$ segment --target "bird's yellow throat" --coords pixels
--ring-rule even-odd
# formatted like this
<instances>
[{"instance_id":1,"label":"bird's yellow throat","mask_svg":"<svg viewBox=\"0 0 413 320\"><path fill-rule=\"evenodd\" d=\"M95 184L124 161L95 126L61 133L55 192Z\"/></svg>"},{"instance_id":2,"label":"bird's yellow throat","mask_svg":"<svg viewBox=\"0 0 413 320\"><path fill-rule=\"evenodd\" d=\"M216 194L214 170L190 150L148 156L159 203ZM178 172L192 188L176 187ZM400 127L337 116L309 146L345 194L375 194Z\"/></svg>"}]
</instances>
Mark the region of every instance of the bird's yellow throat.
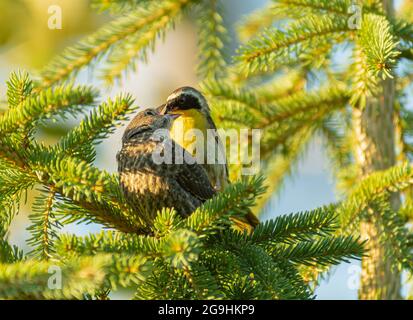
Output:
<instances>
[{"instance_id":1,"label":"bird's yellow throat","mask_svg":"<svg viewBox=\"0 0 413 320\"><path fill-rule=\"evenodd\" d=\"M177 110L172 113L181 115L179 118L175 119L170 130L171 137L175 142L179 144L194 156L194 150L196 139L201 139L196 135L201 132L205 143L207 136L207 130L209 127L206 117L199 111L195 109L189 109L187 110Z\"/></svg>"}]
</instances>

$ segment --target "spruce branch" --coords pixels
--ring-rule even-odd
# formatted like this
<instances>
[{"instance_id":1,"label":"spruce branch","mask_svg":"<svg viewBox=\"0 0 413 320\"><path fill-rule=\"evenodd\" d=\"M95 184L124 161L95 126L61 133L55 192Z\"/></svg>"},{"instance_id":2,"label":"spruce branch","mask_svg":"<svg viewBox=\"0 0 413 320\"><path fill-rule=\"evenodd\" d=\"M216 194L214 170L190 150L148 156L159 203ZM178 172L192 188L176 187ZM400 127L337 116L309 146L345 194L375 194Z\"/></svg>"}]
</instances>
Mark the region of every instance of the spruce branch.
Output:
<instances>
[{"instance_id":1,"label":"spruce branch","mask_svg":"<svg viewBox=\"0 0 413 320\"><path fill-rule=\"evenodd\" d=\"M0 264L5 263L9 263L9 264L24 260L24 255L23 251L16 246L14 245L10 245L6 240L2 239L0 239Z\"/></svg>"},{"instance_id":2,"label":"spruce branch","mask_svg":"<svg viewBox=\"0 0 413 320\"><path fill-rule=\"evenodd\" d=\"M253 274L254 280L256 280L261 290L261 295L260 299L311 299L311 294L307 285L303 282L301 278L297 277L292 278L290 274L283 269L279 264L275 263L273 259L260 247L253 245L244 245L241 249L240 245L231 249L238 252L238 257L241 269L245 274ZM290 286L293 282L294 286Z\"/></svg>"},{"instance_id":3,"label":"spruce branch","mask_svg":"<svg viewBox=\"0 0 413 320\"><path fill-rule=\"evenodd\" d=\"M158 239L163 238L171 233L177 229L182 223L182 218L174 209L168 208L163 208L157 215L155 219L153 224L154 236Z\"/></svg>"},{"instance_id":4,"label":"spruce branch","mask_svg":"<svg viewBox=\"0 0 413 320\"><path fill-rule=\"evenodd\" d=\"M140 6L146 5L150 2L152 1L148 0L92 0L91 3L92 8L93 8L100 12L107 11L111 13L123 13L137 8Z\"/></svg>"},{"instance_id":5,"label":"spruce branch","mask_svg":"<svg viewBox=\"0 0 413 320\"><path fill-rule=\"evenodd\" d=\"M402 19L399 19L391 21L392 27L393 25L394 34L405 43L413 43L413 23L407 21Z\"/></svg>"},{"instance_id":6,"label":"spruce branch","mask_svg":"<svg viewBox=\"0 0 413 320\"><path fill-rule=\"evenodd\" d=\"M281 122L284 120L304 116L308 113L317 108L328 107L331 111L337 108L344 108L349 96L347 89L341 85L331 85L333 86L321 87L319 90L307 92L301 91L273 102L273 104L268 113L269 119L261 125L265 126L275 122Z\"/></svg>"},{"instance_id":7,"label":"spruce branch","mask_svg":"<svg viewBox=\"0 0 413 320\"><path fill-rule=\"evenodd\" d=\"M253 84L248 88L255 93L261 103L266 103L270 104L274 101L287 97L297 91L304 90L306 82L306 75L307 71L305 69L295 69L283 72L279 75L275 75L272 79L264 83Z\"/></svg>"},{"instance_id":8,"label":"spruce branch","mask_svg":"<svg viewBox=\"0 0 413 320\"><path fill-rule=\"evenodd\" d=\"M353 106L358 106L364 108L366 104L367 98L372 97L377 95L379 91L379 82L378 78L374 76L367 63L366 55L360 47L356 46L354 53L354 61L353 65L351 69L350 76L353 81L352 95L349 103Z\"/></svg>"},{"instance_id":9,"label":"spruce branch","mask_svg":"<svg viewBox=\"0 0 413 320\"><path fill-rule=\"evenodd\" d=\"M206 267L201 263L191 263L191 270L187 270L184 274L191 286L193 293L194 299L208 300L215 299L222 299L225 297L219 284L219 280L215 277L212 270Z\"/></svg>"},{"instance_id":10,"label":"spruce branch","mask_svg":"<svg viewBox=\"0 0 413 320\"><path fill-rule=\"evenodd\" d=\"M348 10L354 2L351 0L335 0L331 1L325 0L277 0L276 2L280 8L292 8L296 7L308 14L314 13L336 15L343 15L348 16L349 14ZM308 11L304 10L308 8Z\"/></svg>"},{"instance_id":11,"label":"spruce branch","mask_svg":"<svg viewBox=\"0 0 413 320\"><path fill-rule=\"evenodd\" d=\"M182 228L170 234L165 240L162 253L165 260L168 264L174 268L183 270L186 275L190 272L191 268L191 263L197 261L200 251L200 241L196 234L192 231Z\"/></svg>"},{"instance_id":12,"label":"spruce branch","mask_svg":"<svg viewBox=\"0 0 413 320\"><path fill-rule=\"evenodd\" d=\"M404 58L409 60L413 60L413 49L409 49L411 48L407 49L401 49L400 53L398 57L400 58Z\"/></svg>"},{"instance_id":13,"label":"spruce branch","mask_svg":"<svg viewBox=\"0 0 413 320\"><path fill-rule=\"evenodd\" d=\"M134 100L130 95L120 95L113 100L109 99L101 104L100 104L98 108L92 110L86 118L82 120L80 124L69 132L66 136L62 137L55 148L57 152L62 152L69 155L81 158L83 157L87 162L92 163L95 157L95 153L93 149L91 151L90 148L93 144L97 144L110 135L120 123L120 121L124 121L130 113L134 112L134 108L131 107Z\"/></svg>"},{"instance_id":14,"label":"spruce branch","mask_svg":"<svg viewBox=\"0 0 413 320\"><path fill-rule=\"evenodd\" d=\"M91 166L85 161L62 154L51 153L39 147L36 151L31 154L29 159L32 170L37 171L40 182L47 185L52 184L56 187L56 191L67 200L65 208L68 214L74 213L82 218L88 218L111 227L115 226L121 230L128 232L143 232L142 222L140 219L127 204L121 193L118 179L103 171Z\"/></svg>"},{"instance_id":15,"label":"spruce branch","mask_svg":"<svg viewBox=\"0 0 413 320\"><path fill-rule=\"evenodd\" d=\"M350 0L335 0L331 1L325 0L278 0L276 1L272 1L265 7L257 10L245 18L244 19L238 29L240 35L243 40L249 39L253 36L260 33L264 28L268 28L275 22L290 19L300 19L306 16L313 15L326 15L344 17L350 17L349 8L355 3ZM362 8L368 12L372 11L375 12L380 10L374 4L370 5L366 5Z\"/></svg>"},{"instance_id":16,"label":"spruce branch","mask_svg":"<svg viewBox=\"0 0 413 320\"><path fill-rule=\"evenodd\" d=\"M107 24L95 33L89 36L72 47L67 48L62 54L51 61L41 73L41 86L44 88L55 84L75 74L82 68L101 58L117 45L130 36L163 19L169 19L168 16L173 16L180 12L185 6L191 4L193 0L167 0L159 2L152 2L145 8L140 7L125 16L120 17Z\"/></svg>"},{"instance_id":17,"label":"spruce branch","mask_svg":"<svg viewBox=\"0 0 413 320\"><path fill-rule=\"evenodd\" d=\"M123 256L98 255L93 257L82 257L69 260L63 264L43 261L29 260L12 264L0 264L0 297L4 299L16 299L20 298L31 299L82 299L84 293L93 293L106 283L113 288L120 286L126 286L140 281L145 278L149 268L145 259L138 256L133 257ZM60 290L54 289L49 287L49 283L51 276L50 270L61 273L62 286Z\"/></svg>"},{"instance_id":18,"label":"spruce branch","mask_svg":"<svg viewBox=\"0 0 413 320\"><path fill-rule=\"evenodd\" d=\"M107 253L114 254L118 253L129 254L134 254L138 252L149 257L158 257L162 251L163 240L157 239L154 237L138 235L130 233L125 233L114 231L103 231L97 234L92 234L82 237L66 234L61 234L55 242L55 247L58 255L64 257L89 256L93 256L100 253Z\"/></svg>"},{"instance_id":19,"label":"spruce branch","mask_svg":"<svg viewBox=\"0 0 413 320\"><path fill-rule=\"evenodd\" d=\"M361 212L367 208L372 203L384 195L404 190L413 183L412 177L413 175L411 167L408 163L400 166L395 166L389 169L383 171L379 171L371 174L360 182L352 191L346 200L341 203L337 210L340 215L341 223L344 228L356 223Z\"/></svg>"},{"instance_id":20,"label":"spruce branch","mask_svg":"<svg viewBox=\"0 0 413 320\"><path fill-rule=\"evenodd\" d=\"M20 70L19 71L11 73L7 82L7 95L9 108L13 108L16 107L26 99L31 93L34 85L32 80L30 78L28 73Z\"/></svg>"},{"instance_id":21,"label":"spruce branch","mask_svg":"<svg viewBox=\"0 0 413 320\"><path fill-rule=\"evenodd\" d=\"M370 13L363 16L361 29L358 31L356 39L356 49L354 52L354 63L351 74L353 82L352 96L350 101L353 106L365 107L367 98L378 94L380 79L393 78L393 70L400 54L397 38L393 34L392 26L389 21L384 17Z\"/></svg>"},{"instance_id":22,"label":"spruce branch","mask_svg":"<svg viewBox=\"0 0 413 320\"><path fill-rule=\"evenodd\" d=\"M16 164L12 162L7 158L3 159L7 165L16 165L13 173L10 169L0 167L0 178L2 174L6 177L11 172L10 178L15 179L4 185L6 187L21 180L21 184L16 184L5 193L5 215L11 219L17 210L16 204L22 191L26 190L36 183L46 186L54 186L59 200L56 204L56 209L66 217L71 216L67 221L71 222L80 220L98 222L111 227L115 226L120 230L128 232L148 233L139 217L127 204L120 189L119 183L117 178L90 165L82 159L67 156L64 152L58 152L51 147L47 148L37 144L33 143L20 155L25 162ZM14 190L13 198L7 198L7 192Z\"/></svg>"},{"instance_id":23,"label":"spruce branch","mask_svg":"<svg viewBox=\"0 0 413 320\"><path fill-rule=\"evenodd\" d=\"M18 193L31 187L37 182L36 176L32 173L27 172L23 171L12 163L7 161L6 159L0 158L0 200L2 201L11 198Z\"/></svg>"},{"instance_id":24,"label":"spruce branch","mask_svg":"<svg viewBox=\"0 0 413 320\"><path fill-rule=\"evenodd\" d=\"M54 239L57 237L57 231L62 226L54 214L55 199L56 195L55 187L52 185L47 190L42 190L40 195L37 196L32 207L33 212L29 217L31 225L26 229L30 231L31 235L27 242L33 249L30 253L31 256L44 260L48 260L52 258L55 252L53 244Z\"/></svg>"},{"instance_id":25,"label":"spruce branch","mask_svg":"<svg viewBox=\"0 0 413 320\"><path fill-rule=\"evenodd\" d=\"M337 180L337 188L341 193L345 194L357 184L357 169L354 163L353 164L352 149L351 131L345 123L344 126L342 122L346 123L345 109L343 112L338 112L325 119L320 127L320 131L322 135L327 152L330 157L333 171Z\"/></svg>"},{"instance_id":26,"label":"spruce branch","mask_svg":"<svg viewBox=\"0 0 413 320\"><path fill-rule=\"evenodd\" d=\"M263 246L269 248L276 244L284 243L289 245L296 242L303 241L310 241L316 236L322 237L332 234L339 227L334 205L327 207L321 207L312 211L280 216L262 223L258 225L250 236L243 234L230 233L226 234L227 242L239 243L243 243L247 242Z\"/></svg>"},{"instance_id":27,"label":"spruce branch","mask_svg":"<svg viewBox=\"0 0 413 320\"><path fill-rule=\"evenodd\" d=\"M273 155L275 150L273 146L284 146L297 131L303 130L303 131L307 130L314 131L321 126L325 118L329 116L333 110L329 105L321 106L318 110L316 109L301 115L300 117L290 119L279 122L275 122L266 126L261 143L261 156L265 159L271 155ZM340 107L340 105L335 105L335 107Z\"/></svg>"},{"instance_id":28,"label":"spruce branch","mask_svg":"<svg viewBox=\"0 0 413 320\"><path fill-rule=\"evenodd\" d=\"M164 10L168 10L168 14L159 19L147 24L134 34L128 36L120 43L115 46L111 51L106 61L106 66L102 69L101 76L108 84L112 84L116 80L120 80L123 73L126 74L129 69L135 71L138 59L146 63L148 59L148 53L155 48L157 39L164 39L166 32L173 27L180 17L185 5L182 5L182 8L170 10L167 8ZM150 3L149 7L154 6L159 8L159 3Z\"/></svg>"},{"instance_id":29,"label":"spruce branch","mask_svg":"<svg viewBox=\"0 0 413 320\"><path fill-rule=\"evenodd\" d=\"M158 269L153 272L146 280L145 282L138 287L134 297L134 299L138 300L163 299L172 300L191 299L195 299L193 292L186 278L181 270L175 270L161 263L157 265Z\"/></svg>"},{"instance_id":30,"label":"spruce branch","mask_svg":"<svg viewBox=\"0 0 413 320\"><path fill-rule=\"evenodd\" d=\"M30 184L26 187L18 187L21 189L26 188L32 185L34 181L46 186L53 185L56 189L57 194L63 197L61 202L68 214L73 213L81 219L91 219L102 223L109 226L116 226L121 230L129 232L143 232L142 227L142 222L138 215L134 214L132 209L128 207L120 189L119 183L117 178L90 165L86 162L78 158L68 156L64 153L58 152L54 149L50 147L45 147L32 142L28 149L23 151L21 155L24 162L18 164L17 168L24 174L21 178L26 177L30 180ZM13 208L12 205L7 208Z\"/></svg>"},{"instance_id":31,"label":"spruce branch","mask_svg":"<svg viewBox=\"0 0 413 320\"><path fill-rule=\"evenodd\" d=\"M74 87L70 86L61 86L63 87L50 88L43 91L38 94L23 101L18 105L4 113L0 118L0 129L3 135L18 129L24 129L28 126L32 126L37 121L46 119L58 115L63 116L66 111L81 111L86 106L92 105L97 94L97 92L88 86L78 86Z\"/></svg>"},{"instance_id":32,"label":"spruce branch","mask_svg":"<svg viewBox=\"0 0 413 320\"><path fill-rule=\"evenodd\" d=\"M411 272L413 271L413 253L412 249L413 245L413 239L411 233L405 226L405 222L402 218L399 212L394 212L386 205L379 209L381 213L379 216L379 226L382 230L380 237L381 241L386 249L386 254L396 258L396 263L393 267L399 271L404 270Z\"/></svg>"},{"instance_id":33,"label":"spruce branch","mask_svg":"<svg viewBox=\"0 0 413 320\"><path fill-rule=\"evenodd\" d=\"M29 260L12 264L0 264L0 297L4 299L16 299L20 298L29 299L65 299L82 298L83 292L92 292L97 289L104 279L104 275L103 268L108 258L97 257L92 258L86 258L78 259L64 266L60 266L46 261ZM51 276L49 270L58 270L62 272L62 284L64 280L64 286L59 290L48 289L48 282ZM51 267L57 269L49 269Z\"/></svg>"},{"instance_id":34,"label":"spruce branch","mask_svg":"<svg viewBox=\"0 0 413 320\"><path fill-rule=\"evenodd\" d=\"M20 170L11 163L0 158L0 235L0 239L4 239L6 236L11 222L18 211L22 194L28 189L34 186L37 181L36 177L33 175Z\"/></svg>"},{"instance_id":35,"label":"spruce branch","mask_svg":"<svg viewBox=\"0 0 413 320\"><path fill-rule=\"evenodd\" d=\"M89 201L92 199L100 200L108 182L107 178L108 174L88 165L86 162L79 159L49 152L39 147L34 152L29 155L31 169L38 172L42 181L46 183L54 184L63 195L71 198L76 201L84 200Z\"/></svg>"},{"instance_id":36,"label":"spruce branch","mask_svg":"<svg viewBox=\"0 0 413 320\"><path fill-rule=\"evenodd\" d=\"M276 19L285 17L287 14L286 12L280 13L280 9L276 11L278 5L271 2L264 7L257 9L252 13L244 17L241 21L237 27L238 34L241 40L244 42L249 40L255 35L262 32L264 29L270 27Z\"/></svg>"},{"instance_id":37,"label":"spruce branch","mask_svg":"<svg viewBox=\"0 0 413 320\"><path fill-rule=\"evenodd\" d=\"M208 0L203 2L202 2L198 10L199 19L197 19L199 31L199 57L198 72L202 78L217 78L223 75L226 63L224 57L224 46L228 36L227 31L224 25L220 7L217 0Z\"/></svg>"},{"instance_id":38,"label":"spruce branch","mask_svg":"<svg viewBox=\"0 0 413 320\"><path fill-rule=\"evenodd\" d=\"M285 31L273 28L269 29L259 36L251 40L244 46L240 48L239 53L236 59L240 70L243 74L248 75L258 72L265 72L284 62L289 64L293 61L299 61L305 52L309 50L319 42L325 41L325 37L330 36L330 41L334 41L334 34L340 35L350 30L347 24L347 19L343 17L319 16L310 15L310 16L297 20L289 25Z\"/></svg>"},{"instance_id":39,"label":"spruce branch","mask_svg":"<svg viewBox=\"0 0 413 320\"><path fill-rule=\"evenodd\" d=\"M363 247L364 243L360 242L358 238L348 237L329 237L311 242L306 241L288 246L276 246L271 254L276 261L285 260L295 263L302 264L308 266L325 266L336 265L342 262L349 262L349 259L360 259L364 254Z\"/></svg>"},{"instance_id":40,"label":"spruce branch","mask_svg":"<svg viewBox=\"0 0 413 320\"><path fill-rule=\"evenodd\" d=\"M350 166L352 162L350 150L351 147L348 135L348 129L345 124L341 123L347 120L342 118L345 117L345 112L338 112L334 114L330 117L325 119L320 129L321 132L326 141L326 146L331 158L333 162L338 168L342 168Z\"/></svg>"},{"instance_id":41,"label":"spruce branch","mask_svg":"<svg viewBox=\"0 0 413 320\"><path fill-rule=\"evenodd\" d=\"M146 227L142 219L123 201L118 199L113 194L103 195L101 202L94 198L89 201L85 200L78 201L74 200L69 197L62 197L62 199L57 205L57 215L61 216L62 223L66 224L76 222L80 223L81 222L91 223L92 222L99 223L109 228L115 228L120 231L127 233L150 234L151 230Z\"/></svg>"},{"instance_id":42,"label":"spruce branch","mask_svg":"<svg viewBox=\"0 0 413 320\"><path fill-rule=\"evenodd\" d=\"M222 228L219 225L223 223L228 225L228 218L242 216L248 212L249 208L253 206L256 198L264 192L265 188L262 186L263 178L259 176L254 176L241 182L235 183L227 187L225 191L217 195L213 198L207 201L193 213L184 221L184 226L196 232L204 232L209 229Z\"/></svg>"},{"instance_id":43,"label":"spruce branch","mask_svg":"<svg viewBox=\"0 0 413 320\"><path fill-rule=\"evenodd\" d=\"M328 106L331 111L334 108L344 107L350 95L347 89L341 85L334 85L320 88L311 92L300 91L283 98L272 100L269 104L266 100L262 101L259 95L255 94L253 90L241 89L237 88L226 83L214 82L216 83L206 83L204 87L210 96L227 104L227 108L220 108L220 114L216 116L222 121L232 122L240 122L245 118L249 125L254 128L263 128L289 120L302 117L303 118L307 117L314 111L318 112L321 107ZM239 113L248 115L240 119L240 115L236 114L233 109L238 108Z\"/></svg>"},{"instance_id":44,"label":"spruce branch","mask_svg":"<svg viewBox=\"0 0 413 320\"><path fill-rule=\"evenodd\" d=\"M392 32L390 22L385 17L372 14L367 14L363 16L362 25L357 35L357 41L365 55L368 70L375 76L383 79L392 78L391 71L395 64L397 56L401 53L397 49L398 42L396 40Z\"/></svg>"},{"instance_id":45,"label":"spruce branch","mask_svg":"<svg viewBox=\"0 0 413 320\"><path fill-rule=\"evenodd\" d=\"M33 185L33 178L22 174L8 163L0 159L0 207L0 263L14 263L23 259L23 252L17 246L9 244L7 240L9 228L12 220L18 211L20 202L20 198L25 188L28 188Z\"/></svg>"}]
</instances>

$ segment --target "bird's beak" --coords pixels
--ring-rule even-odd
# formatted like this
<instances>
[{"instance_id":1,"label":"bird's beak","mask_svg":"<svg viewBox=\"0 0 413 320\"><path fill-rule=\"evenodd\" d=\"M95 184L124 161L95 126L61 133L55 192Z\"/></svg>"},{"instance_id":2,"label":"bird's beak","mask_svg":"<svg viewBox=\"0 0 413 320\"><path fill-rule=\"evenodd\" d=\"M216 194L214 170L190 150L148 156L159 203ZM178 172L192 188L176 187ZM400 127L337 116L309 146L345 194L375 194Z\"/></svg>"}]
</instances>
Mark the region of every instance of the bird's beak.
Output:
<instances>
[{"instance_id":1,"label":"bird's beak","mask_svg":"<svg viewBox=\"0 0 413 320\"><path fill-rule=\"evenodd\" d=\"M172 120L170 121L174 121L176 119L181 115L179 114L166 114L166 116L167 116Z\"/></svg>"},{"instance_id":2,"label":"bird's beak","mask_svg":"<svg viewBox=\"0 0 413 320\"><path fill-rule=\"evenodd\" d=\"M168 108L167 109L168 105L166 104L167 103L163 104L155 109L158 110L161 115L163 115L167 114Z\"/></svg>"}]
</instances>

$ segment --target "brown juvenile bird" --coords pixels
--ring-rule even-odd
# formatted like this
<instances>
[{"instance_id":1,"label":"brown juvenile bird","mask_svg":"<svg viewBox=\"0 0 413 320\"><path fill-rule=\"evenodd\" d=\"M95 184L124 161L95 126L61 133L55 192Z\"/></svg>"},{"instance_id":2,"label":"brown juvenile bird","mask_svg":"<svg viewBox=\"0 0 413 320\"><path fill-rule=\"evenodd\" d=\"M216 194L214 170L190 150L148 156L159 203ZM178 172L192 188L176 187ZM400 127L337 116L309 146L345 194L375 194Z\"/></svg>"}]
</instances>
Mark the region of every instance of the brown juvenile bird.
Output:
<instances>
[{"instance_id":1,"label":"brown juvenile bird","mask_svg":"<svg viewBox=\"0 0 413 320\"><path fill-rule=\"evenodd\" d=\"M174 207L178 214L184 217L189 215L206 200L212 197L215 193L203 168L195 162L190 164L185 161L181 163L161 163L153 154L159 154L165 156L166 152L179 153L191 158L181 147L164 135L159 135L159 128L167 131L178 116L169 114L161 115L157 110L148 109L139 113L130 123L124 133L122 140L122 147L117 156L121 187L129 203L137 210L148 225L152 225L157 212L164 207Z\"/></svg>"},{"instance_id":2,"label":"brown juvenile bird","mask_svg":"<svg viewBox=\"0 0 413 320\"><path fill-rule=\"evenodd\" d=\"M204 140L203 146L204 148L203 160L201 164L205 170L212 185L216 191L221 191L229 184L228 171L225 154L225 149L218 135L216 126L211 116L210 109L206 99L199 91L191 87L186 86L177 89L168 96L166 103L156 109L164 114L179 115L179 117L173 124L170 129L171 138L194 156L198 150L191 148L194 144L192 139L185 139L185 134L189 131L195 129L203 134ZM238 219L233 219L238 229L242 231L247 230L249 233L259 222L258 218L250 211L242 220ZM214 162L208 161L208 152L210 152L212 147L215 153ZM212 143L207 144L208 131L212 132L214 137Z\"/></svg>"}]
</instances>

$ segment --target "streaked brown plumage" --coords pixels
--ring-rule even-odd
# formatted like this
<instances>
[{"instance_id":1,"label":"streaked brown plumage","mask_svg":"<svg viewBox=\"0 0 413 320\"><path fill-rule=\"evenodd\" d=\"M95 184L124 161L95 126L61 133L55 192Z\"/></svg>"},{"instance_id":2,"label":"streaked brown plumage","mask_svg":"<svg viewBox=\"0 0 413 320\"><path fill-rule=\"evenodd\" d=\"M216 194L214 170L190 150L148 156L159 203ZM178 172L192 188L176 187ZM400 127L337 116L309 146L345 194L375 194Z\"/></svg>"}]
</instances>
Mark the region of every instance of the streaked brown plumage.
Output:
<instances>
[{"instance_id":1,"label":"streaked brown plumage","mask_svg":"<svg viewBox=\"0 0 413 320\"><path fill-rule=\"evenodd\" d=\"M163 114L176 114L180 115L179 121L183 123L181 127L184 131L195 129L202 131L206 139L206 131L210 130L215 132L215 139L213 148L215 148L215 162L210 164L207 160L210 144L207 148L205 143L204 160L202 165L206 172L210 182L216 191L222 191L226 186L230 184L228 176L228 169L225 157L225 149L218 135L216 126L211 116L210 109L206 99L198 90L188 86L179 88L172 92L167 99L166 103L158 108L159 112ZM233 219L238 229L242 231L246 230L250 233L259 222L258 218L251 211L242 219ZM186 142L181 140L185 133L178 135L181 137L176 137L174 130L171 130L171 138L182 144L182 147L187 148ZM193 150L188 149L187 152L193 152Z\"/></svg>"},{"instance_id":2,"label":"streaked brown plumage","mask_svg":"<svg viewBox=\"0 0 413 320\"><path fill-rule=\"evenodd\" d=\"M175 116L169 115L161 115L157 110L148 109L139 113L131 122L125 130L122 140L122 148L117 155L118 167L121 186L128 201L137 211L148 225L152 224L158 210L164 207L173 207L183 218L189 215L206 200L212 197L215 192L210 183L207 175L202 167L196 163L190 164L186 162L182 163L159 164L154 161L153 154L155 150L168 150L185 153L184 149L165 136L161 137L154 133L159 129L169 129ZM184 157L192 157L186 153Z\"/></svg>"}]
</instances>

